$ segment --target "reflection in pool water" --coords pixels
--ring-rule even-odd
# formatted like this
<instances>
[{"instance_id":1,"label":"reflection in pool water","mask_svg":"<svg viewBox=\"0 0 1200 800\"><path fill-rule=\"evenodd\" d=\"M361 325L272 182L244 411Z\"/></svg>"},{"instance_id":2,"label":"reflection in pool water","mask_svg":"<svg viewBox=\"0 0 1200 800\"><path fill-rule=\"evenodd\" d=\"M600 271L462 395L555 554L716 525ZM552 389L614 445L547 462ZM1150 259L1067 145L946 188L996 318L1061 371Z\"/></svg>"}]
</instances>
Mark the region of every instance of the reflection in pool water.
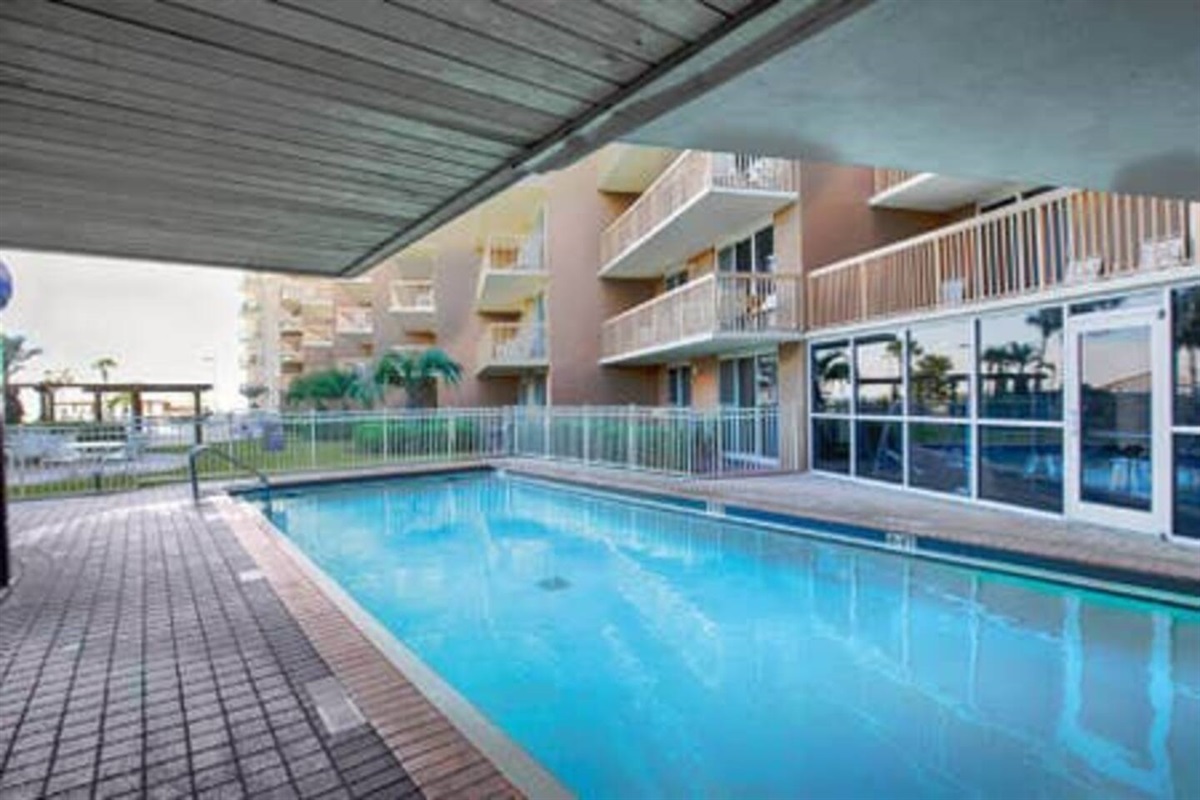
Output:
<instances>
[{"instance_id":1,"label":"reflection in pool water","mask_svg":"<svg viewBox=\"0 0 1200 800\"><path fill-rule=\"evenodd\" d=\"M567 785L583 797L1197 797L1200 789L1200 613L764 531L751 527L495 476L416 480L325 490L275 500L280 522L292 539L388 628Z\"/></svg>"}]
</instances>

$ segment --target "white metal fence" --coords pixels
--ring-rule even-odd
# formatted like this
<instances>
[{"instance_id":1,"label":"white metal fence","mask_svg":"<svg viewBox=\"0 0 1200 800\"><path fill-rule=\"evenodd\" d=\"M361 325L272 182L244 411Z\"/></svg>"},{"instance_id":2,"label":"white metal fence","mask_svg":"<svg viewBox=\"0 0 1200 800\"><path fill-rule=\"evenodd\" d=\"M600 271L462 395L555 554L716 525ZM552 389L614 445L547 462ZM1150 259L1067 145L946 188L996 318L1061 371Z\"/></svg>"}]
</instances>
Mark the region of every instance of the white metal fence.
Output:
<instances>
[{"instance_id":1,"label":"white metal fence","mask_svg":"<svg viewBox=\"0 0 1200 800\"><path fill-rule=\"evenodd\" d=\"M521 407L509 408L402 410L284 414L256 412L199 419L145 419L139 423L92 423L8 426L5 441L6 474L9 496L16 499L126 489L186 481L188 449L201 442L267 474L357 470L409 464L417 465L514 457L535 458L687 476L718 476L779 469L781 439L780 416L777 408L702 410L648 407ZM227 479L245 476L242 469L222 458L201 456L198 463L202 479Z\"/></svg>"}]
</instances>

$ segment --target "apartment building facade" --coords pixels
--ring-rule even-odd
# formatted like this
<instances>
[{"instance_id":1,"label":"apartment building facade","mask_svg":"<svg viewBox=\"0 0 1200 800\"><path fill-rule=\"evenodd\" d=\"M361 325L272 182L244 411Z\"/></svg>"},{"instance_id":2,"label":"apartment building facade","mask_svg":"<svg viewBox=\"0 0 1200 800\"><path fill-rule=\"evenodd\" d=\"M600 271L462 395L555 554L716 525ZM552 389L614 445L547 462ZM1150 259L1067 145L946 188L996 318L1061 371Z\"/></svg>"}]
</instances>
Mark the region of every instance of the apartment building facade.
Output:
<instances>
[{"instance_id":1,"label":"apartment building facade","mask_svg":"<svg viewBox=\"0 0 1200 800\"><path fill-rule=\"evenodd\" d=\"M531 178L429 237L421 246L436 268L419 277L371 276L378 322L372 348L436 343L464 366L464 382L439 394L444 405L676 406L754 410L736 434L746 459L788 470L811 470L923 492L1178 535L1200 534L1200 385L1195 378L1200 352L1196 204L998 181L717 153L614 146L559 172ZM423 332L388 328L408 305L390 302L396 287L421 298Z\"/></svg>"},{"instance_id":2,"label":"apartment building facade","mask_svg":"<svg viewBox=\"0 0 1200 800\"><path fill-rule=\"evenodd\" d=\"M435 342L436 306L432 291L435 257L431 252L417 250L362 278L338 281L273 274L247 274L242 281L239 364L242 370L243 388L262 387L254 403L263 408L279 408L285 405L287 389L296 377L331 367L355 371L367 370L385 352L407 349L421 350Z\"/></svg>"}]
</instances>

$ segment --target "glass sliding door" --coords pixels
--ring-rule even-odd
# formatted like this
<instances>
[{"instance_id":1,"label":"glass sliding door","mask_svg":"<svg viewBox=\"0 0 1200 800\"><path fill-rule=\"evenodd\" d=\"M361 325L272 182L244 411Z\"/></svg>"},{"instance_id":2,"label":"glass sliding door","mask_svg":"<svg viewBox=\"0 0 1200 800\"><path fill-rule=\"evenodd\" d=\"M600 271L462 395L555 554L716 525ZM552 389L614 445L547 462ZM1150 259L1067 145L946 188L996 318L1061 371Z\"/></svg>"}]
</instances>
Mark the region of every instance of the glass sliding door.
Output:
<instances>
[{"instance_id":1,"label":"glass sliding door","mask_svg":"<svg viewBox=\"0 0 1200 800\"><path fill-rule=\"evenodd\" d=\"M1067 489L1068 513L1081 519L1155 532L1167 531L1165 478L1169 461L1167 430L1166 330L1163 312L1156 309L1138 309L1071 317L1068 325L1067 440Z\"/></svg>"}]
</instances>

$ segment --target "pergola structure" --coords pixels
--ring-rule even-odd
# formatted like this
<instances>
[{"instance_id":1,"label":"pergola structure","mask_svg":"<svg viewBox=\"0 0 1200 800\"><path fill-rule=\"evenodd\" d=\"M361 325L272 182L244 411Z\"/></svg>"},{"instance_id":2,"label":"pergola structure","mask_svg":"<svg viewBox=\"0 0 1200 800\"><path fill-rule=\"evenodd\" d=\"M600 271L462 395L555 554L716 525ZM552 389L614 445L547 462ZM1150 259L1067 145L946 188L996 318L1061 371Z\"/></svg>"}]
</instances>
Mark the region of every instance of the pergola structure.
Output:
<instances>
[{"instance_id":1,"label":"pergola structure","mask_svg":"<svg viewBox=\"0 0 1200 800\"><path fill-rule=\"evenodd\" d=\"M180 394L192 397L193 418L202 414L202 395L214 387L209 383L144 383L138 382L116 383L73 383L40 382L36 383L14 383L10 385L13 390L32 390L38 394L41 402L40 420L44 422L54 422L57 392L75 390L91 396L94 422L103 421L104 396L127 395L130 400L130 414L133 419L140 420L144 415L144 395L149 394Z\"/></svg>"}]
</instances>

